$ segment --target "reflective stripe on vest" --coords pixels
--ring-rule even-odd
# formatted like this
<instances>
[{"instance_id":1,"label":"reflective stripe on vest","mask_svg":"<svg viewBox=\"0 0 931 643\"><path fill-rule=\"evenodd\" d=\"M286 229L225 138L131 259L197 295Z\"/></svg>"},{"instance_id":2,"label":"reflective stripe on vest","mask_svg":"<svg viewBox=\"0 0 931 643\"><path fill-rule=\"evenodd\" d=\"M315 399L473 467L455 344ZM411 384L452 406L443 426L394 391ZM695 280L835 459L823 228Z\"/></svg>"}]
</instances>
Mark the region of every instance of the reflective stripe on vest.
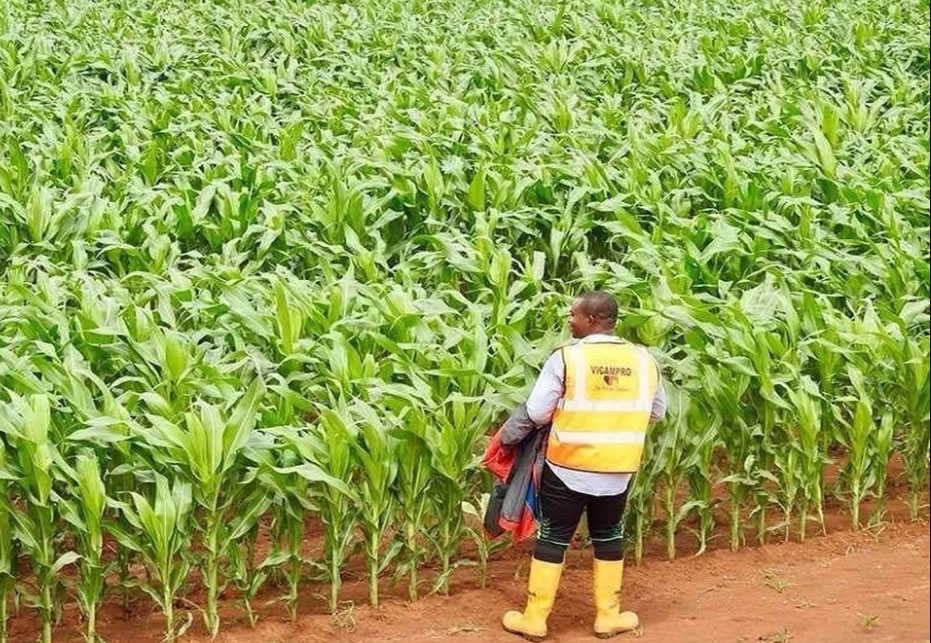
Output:
<instances>
[{"instance_id":1,"label":"reflective stripe on vest","mask_svg":"<svg viewBox=\"0 0 931 643\"><path fill-rule=\"evenodd\" d=\"M582 341L562 349L565 366L565 393L554 415L546 456L547 460L559 466L585 471L615 473L637 471L641 460L654 397L658 386L658 371L647 350L624 341L600 340L590 342Z\"/></svg>"}]
</instances>

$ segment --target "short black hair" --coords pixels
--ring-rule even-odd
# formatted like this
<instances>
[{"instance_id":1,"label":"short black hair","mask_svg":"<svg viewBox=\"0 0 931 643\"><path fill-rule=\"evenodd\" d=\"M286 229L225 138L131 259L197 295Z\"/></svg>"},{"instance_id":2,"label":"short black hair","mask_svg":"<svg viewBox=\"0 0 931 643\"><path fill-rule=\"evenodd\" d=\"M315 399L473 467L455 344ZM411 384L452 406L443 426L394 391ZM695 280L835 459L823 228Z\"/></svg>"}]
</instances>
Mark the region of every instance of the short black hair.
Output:
<instances>
[{"instance_id":1,"label":"short black hair","mask_svg":"<svg viewBox=\"0 0 931 643\"><path fill-rule=\"evenodd\" d=\"M578 298L582 312L595 318L612 322L616 322L618 315L618 306L615 298L611 293L604 291L591 291L593 292L584 293Z\"/></svg>"}]
</instances>

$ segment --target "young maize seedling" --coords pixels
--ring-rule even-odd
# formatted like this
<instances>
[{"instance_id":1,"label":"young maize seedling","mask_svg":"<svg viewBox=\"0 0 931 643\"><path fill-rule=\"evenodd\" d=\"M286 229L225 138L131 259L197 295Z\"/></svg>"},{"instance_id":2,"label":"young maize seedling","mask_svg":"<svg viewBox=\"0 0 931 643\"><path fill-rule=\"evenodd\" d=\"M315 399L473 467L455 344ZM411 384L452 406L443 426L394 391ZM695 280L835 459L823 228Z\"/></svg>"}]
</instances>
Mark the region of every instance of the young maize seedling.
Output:
<instances>
[{"instance_id":1,"label":"young maize seedling","mask_svg":"<svg viewBox=\"0 0 931 643\"><path fill-rule=\"evenodd\" d=\"M861 503L868 490L869 482L867 477L870 467L870 442L872 433L876 430L873 414L873 407L870 399L862 388L856 386L859 395L856 402L855 411L848 428L847 443L849 454L847 468L845 473L850 495L849 501L851 517L851 525L854 530L858 530L861 525L859 516ZM862 382L862 375L851 367L851 379Z\"/></svg>"},{"instance_id":2,"label":"young maize seedling","mask_svg":"<svg viewBox=\"0 0 931 643\"><path fill-rule=\"evenodd\" d=\"M810 511L814 508L819 521L823 522L822 472L824 457L821 451L821 443L819 433L821 429L820 405L802 388L788 392L794 406L798 427L799 474L801 478L799 516L799 540L804 543Z\"/></svg>"},{"instance_id":3,"label":"young maize seedling","mask_svg":"<svg viewBox=\"0 0 931 643\"><path fill-rule=\"evenodd\" d=\"M421 536L425 530L432 487L435 481L430 464L429 447L423 437L423 433L426 429L426 418L421 410L413 408L401 419L402 425L391 432L400 442L398 454L398 474L396 484L396 491L398 499L400 524L399 537L403 543L404 561L398 568L398 573L408 572L408 597L411 602L418 599L418 570L423 554L423 546Z\"/></svg>"},{"instance_id":4,"label":"young maize seedling","mask_svg":"<svg viewBox=\"0 0 931 643\"><path fill-rule=\"evenodd\" d=\"M341 567L347 555L357 524L359 505L356 493L349 485L354 472L351 445L354 437L343 415L324 407L321 411L321 423L304 432L293 431L276 431L288 450L293 450L296 457L289 458L296 464L284 467L275 467L273 472L283 475L277 482L286 486L295 484L288 479L296 477L313 484L297 483L307 494L299 499L304 508L315 511L324 523L325 533L323 568L330 583L329 607L332 614L337 610L341 579ZM298 527L292 516L286 520L291 547L298 546L303 536L303 526Z\"/></svg>"},{"instance_id":5,"label":"young maize seedling","mask_svg":"<svg viewBox=\"0 0 931 643\"><path fill-rule=\"evenodd\" d=\"M78 588L79 604L87 620L86 639L89 643L94 643L98 640L97 627L97 610L103 596L106 575L110 566L103 561L103 520L107 502L107 492L101 476L100 466L96 455L90 451L85 451L78 456L72 471L68 472L71 478L71 494L62 503L62 513L64 518L73 528L78 546L80 577Z\"/></svg>"},{"instance_id":6,"label":"young maize seedling","mask_svg":"<svg viewBox=\"0 0 931 643\"><path fill-rule=\"evenodd\" d=\"M354 446L355 456L363 474L359 481L360 520L369 579L369 603L376 608L379 603L378 578L382 571L396 556L402 544L400 540L396 540L386 552L382 551L389 530L396 520L397 503L394 491L394 486L398 470L397 457L397 442L380 425L380 420L372 408L359 402L354 408L361 417L360 433Z\"/></svg>"},{"instance_id":7,"label":"young maize seedling","mask_svg":"<svg viewBox=\"0 0 931 643\"><path fill-rule=\"evenodd\" d=\"M466 529L476 546L479 559L478 563L479 571L480 587L484 589L487 585L489 576L488 571L488 560L491 555L511 545L508 539L494 540L489 538L483 527L483 518L487 510L490 494L486 492L481 494L475 503L464 501L462 505L463 512L470 522L466 525Z\"/></svg>"},{"instance_id":8,"label":"young maize seedling","mask_svg":"<svg viewBox=\"0 0 931 643\"><path fill-rule=\"evenodd\" d=\"M205 625L211 636L216 636L220 626L217 598L222 588L220 574L221 563L231 542L225 533L228 516L237 497L236 491L245 480L247 473L242 452L252 433L258 410L265 388L261 379L256 377L225 418L223 411L215 405L200 402L196 412L184 413L184 430L162 416L148 415L152 425L150 429L143 429L147 445L154 450L154 458L166 457L185 476L192 486L199 519L196 524L201 535L202 555L201 569L206 593Z\"/></svg>"},{"instance_id":9,"label":"young maize seedling","mask_svg":"<svg viewBox=\"0 0 931 643\"><path fill-rule=\"evenodd\" d=\"M896 417L891 411L887 411L883 415L878 426L871 436L870 443L872 466L872 478L875 489L874 495L877 501L876 506L870 518L870 524L878 524L882 521L886 503L886 486L889 460L892 454L894 431Z\"/></svg>"},{"instance_id":10,"label":"young maize seedling","mask_svg":"<svg viewBox=\"0 0 931 643\"><path fill-rule=\"evenodd\" d=\"M178 628L175 621L175 602L181 589L185 584L191 565L189 551L192 534L190 521L192 510L192 489L189 482L177 480L171 483L167 478L155 473L155 492L153 500L137 492L131 492L132 504L119 502L115 504L132 530L123 525L113 522L107 525L107 529L121 545L140 553L148 573L146 579L133 582L154 600L165 616L165 640L171 643L184 633L191 623L190 618Z\"/></svg>"},{"instance_id":11,"label":"young maize seedling","mask_svg":"<svg viewBox=\"0 0 931 643\"><path fill-rule=\"evenodd\" d=\"M37 394L24 397L11 394L11 401L7 403L0 402L0 432L12 447L12 458L7 458L7 468L14 489L22 502L7 515L11 522L13 535L32 562L38 594L25 597L39 611L42 625L41 641L51 643L53 625L60 607L57 600L61 569L79 559L78 553L70 551L57 555L56 546L58 530L60 499L52 486L59 474L58 469L66 467L50 437L52 422L50 400L45 394Z\"/></svg>"},{"instance_id":12,"label":"young maize seedling","mask_svg":"<svg viewBox=\"0 0 931 643\"><path fill-rule=\"evenodd\" d=\"M2 439L0 439L0 643L7 643L7 632L8 606L15 584L16 550L14 544L11 519L13 509L10 496L8 478L12 476L12 471L8 471L6 467L6 449Z\"/></svg>"}]
</instances>

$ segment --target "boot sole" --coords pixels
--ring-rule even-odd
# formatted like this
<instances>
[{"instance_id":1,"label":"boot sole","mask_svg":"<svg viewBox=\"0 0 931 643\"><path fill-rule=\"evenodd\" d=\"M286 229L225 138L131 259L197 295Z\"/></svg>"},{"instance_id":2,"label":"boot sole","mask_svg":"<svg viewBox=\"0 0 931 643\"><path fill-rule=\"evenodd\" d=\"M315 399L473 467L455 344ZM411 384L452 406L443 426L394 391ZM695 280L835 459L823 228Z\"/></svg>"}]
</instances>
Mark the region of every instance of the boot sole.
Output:
<instances>
[{"instance_id":1,"label":"boot sole","mask_svg":"<svg viewBox=\"0 0 931 643\"><path fill-rule=\"evenodd\" d=\"M518 631L509 629L505 627L506 632L520 636L526 640L531 641L535 643L539 643L545 640L545 634L544 636L528 634L523 632Z\"/></svg>"}]
</instances>

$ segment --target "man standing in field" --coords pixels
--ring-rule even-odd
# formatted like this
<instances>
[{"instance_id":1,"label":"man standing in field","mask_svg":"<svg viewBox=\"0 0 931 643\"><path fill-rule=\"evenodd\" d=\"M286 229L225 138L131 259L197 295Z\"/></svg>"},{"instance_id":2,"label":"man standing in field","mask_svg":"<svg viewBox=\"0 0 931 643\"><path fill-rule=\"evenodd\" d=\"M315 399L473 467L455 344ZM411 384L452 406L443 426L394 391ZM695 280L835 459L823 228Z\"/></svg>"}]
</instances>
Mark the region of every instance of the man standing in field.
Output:
<instances>
[{"instance_id":1,"label":"man standing in field","mask_svg":"<svg viewBox=\"0 0 931 643\"><path fill-rule=\"evenodd\" d=\"M552 425L545 452L545 461L539 493L541 520L529 576L528 600L525 612L509 611L502 617L505 630L539 641L547 634L546 620L552 610L567 548L584 510L594 550L594 596L596 608L595 634L602 639L636 628L639 622L636 613L620 611L620 593L623 570L623 515L631 476L639 467L649 424L664 418L666 401L658 366L645 349L618 338L614 332L618 310L614 296L605 292L591 292L576 299L570 309L568 324L575 341L554 352L546 362L526 404L529 417L537 426Z\"/></svg>"}]
</instances>

